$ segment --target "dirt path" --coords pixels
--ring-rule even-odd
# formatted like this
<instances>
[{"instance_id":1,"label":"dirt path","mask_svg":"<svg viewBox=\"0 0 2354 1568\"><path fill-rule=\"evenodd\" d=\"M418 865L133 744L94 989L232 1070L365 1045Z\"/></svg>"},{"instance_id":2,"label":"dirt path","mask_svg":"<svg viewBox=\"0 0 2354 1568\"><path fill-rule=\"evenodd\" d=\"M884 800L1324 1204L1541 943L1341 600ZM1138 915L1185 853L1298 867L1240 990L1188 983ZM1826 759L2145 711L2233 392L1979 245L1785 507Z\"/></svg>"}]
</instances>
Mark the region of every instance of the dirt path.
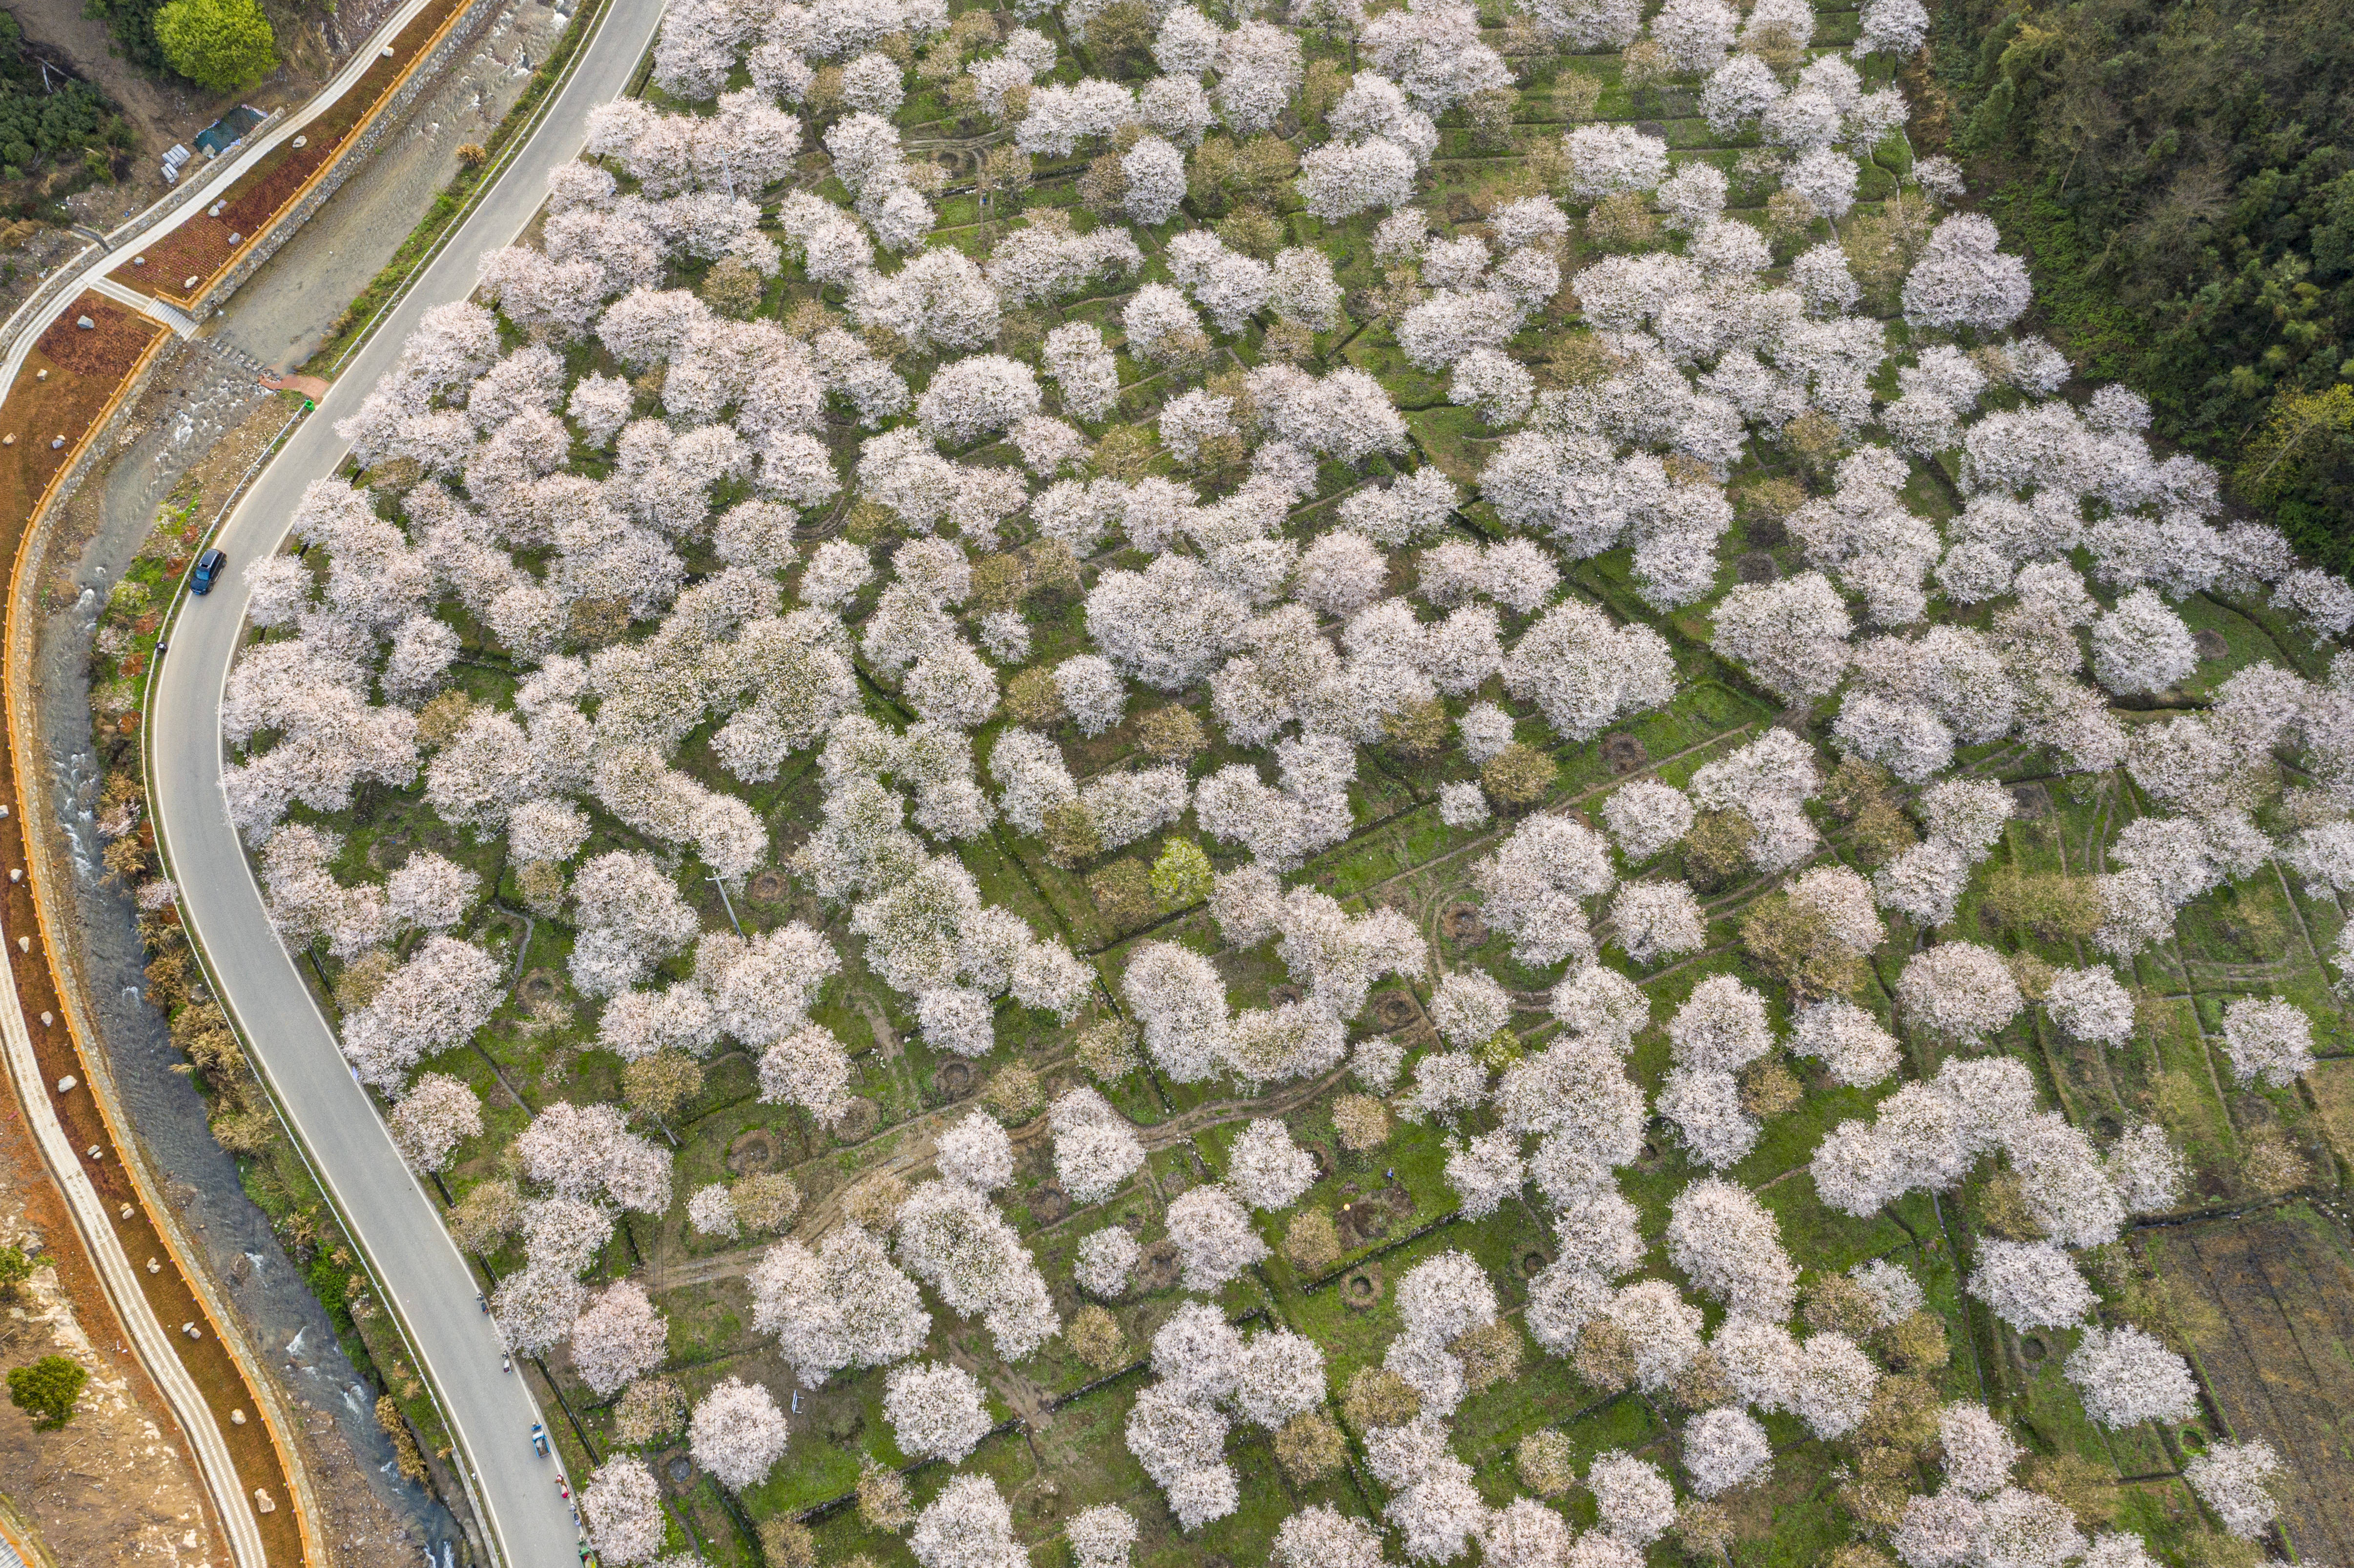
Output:
<instances>
[{"instance_id":1,"label":"dirt path","mask_svg":"<svg viewBox=\"0 0 2354 1568\"><path fill-rule=\"evenodd\" d=\"M1314 1101L1341 1081L1349 1070L1345 1064L1316 1078L1296 1083L1262 1097L1210 1102L1163 1123L1132 1129L1148 1152L1172 1148L1212 1128L1243 1119L1284 1116ZM862 1167L862 1176L887 1173L907 1180L934 1162L940 1127L974 1108L970 1101L962 1101L933 1110L877 1135L899 1139L891 1157ZM659 1287L666 1289L748 1275L769 1245L763 1242L663 1268ZM809 1205L793 1230L795 1237L811 1244L840 1222L850 1188L846 1186ZM1043 1114L1007 1133L1017 1150L1028 1147L1051 1135L1048 1118ZM1053 1232L1117 1200L1118 1194L1101 1203L1077 1209L1030 1234L1033 1237ZM1042 1064L1041 1077L1065 1062Z\"/></svg>"}]
</instances>

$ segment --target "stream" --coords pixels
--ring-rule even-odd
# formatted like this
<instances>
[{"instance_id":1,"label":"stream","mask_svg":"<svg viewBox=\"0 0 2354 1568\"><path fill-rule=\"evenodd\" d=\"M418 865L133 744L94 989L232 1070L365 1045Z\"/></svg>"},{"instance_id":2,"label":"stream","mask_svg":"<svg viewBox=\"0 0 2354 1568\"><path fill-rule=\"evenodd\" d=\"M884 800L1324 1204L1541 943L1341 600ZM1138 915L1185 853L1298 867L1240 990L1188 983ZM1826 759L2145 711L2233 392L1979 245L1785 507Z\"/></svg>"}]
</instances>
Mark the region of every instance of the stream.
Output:
<instances>
[{"instance_id":1,"label":"stream","mask_svg":"<svg viewBox=\"0 0 2354 1568\"><path fill-rule=\"evenodd\" d=\"M105 594L135 557L166 494L212 442L240 421L262 398L245 356L218 354L199 339L156 382L169 402L161 417L86 483L103 484L102 521L74 569L79 598L44 620L36 652L36 669L58 820L66 829L74 872L72 890L101 1039L124 1108L202 1258L243 1320L249 1342L274 1366L291 1398L330 1414L372 1487L436 1568L447 1568L465 1554L456 1520L429 1490L398 1476L390 1442L374 1419L374 1397L338 1343L324 1312L240 1183L235 1161L209 1135L205 1102L179 1064L161 1015L142 1000L144 960L128 892L102 881L93 810L100 781L90 733L88 656Z\"/></svg>"}]
</instances>

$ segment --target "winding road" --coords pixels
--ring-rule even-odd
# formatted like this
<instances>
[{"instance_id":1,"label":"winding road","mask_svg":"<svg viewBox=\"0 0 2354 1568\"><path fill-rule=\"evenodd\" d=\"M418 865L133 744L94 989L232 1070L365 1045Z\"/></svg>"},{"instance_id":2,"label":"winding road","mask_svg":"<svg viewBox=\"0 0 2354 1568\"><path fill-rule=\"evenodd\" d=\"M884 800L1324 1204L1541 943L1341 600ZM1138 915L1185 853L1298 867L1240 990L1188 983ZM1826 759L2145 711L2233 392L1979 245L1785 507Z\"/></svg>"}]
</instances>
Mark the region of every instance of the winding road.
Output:
<instances>
[{"instance_id":1,"label":"winding road","mask_svg":"<svg viewBox=\"0 0 2354 1568\"><path fill-rule=\"evenodd\" d=\"M619 0L603 18L537 129L445 247L253 482L214 538L231 561L224 582L204 599L183 599L151 691L149 751L154 816L188 920L222 995L287 1120L367 1258L387 1305L399 1315L468 1463L470 1490L499 1558L510 1568L578 1568L579 1537L552 1463L534 1452L528 1432L543 1417L521 1374L503 1374L501 1340L475 1301L476 1284L428 1195L397 1150L373 1105L346 1067L331 1028L272 927L226 805L219 704L245 613L244 566L279 550L303 488L334 471L347 449L334 430L392 363L425 310L471 294L482 256L514 241L543 203L548 174L581 148L588 111L620 94L654 34L663 8L655 0Z\"/></svg>"},{"instance_id":2,"label":"winding road","mask_svg":"<svg viewBox=\"0 0 2354 1568\"><path fill-rule=\"evenodd\" d=\"M404 0L326 83L291 115L282 115L234 149L228 157L191 167L179 185L143 212L132 217L69 261L71 277L45 283L0 325L0 389L13 387L27 355L48 325L86 290L96 291L146 314L185 338L193 334L196 323L179 309L113 281L110 276L131 252L143 249L194 217L214 194L223 192L337 103L374 65L429 0ZM160 209L169 209L150 227L140 227Z\"/></svg>"}]
</instances>

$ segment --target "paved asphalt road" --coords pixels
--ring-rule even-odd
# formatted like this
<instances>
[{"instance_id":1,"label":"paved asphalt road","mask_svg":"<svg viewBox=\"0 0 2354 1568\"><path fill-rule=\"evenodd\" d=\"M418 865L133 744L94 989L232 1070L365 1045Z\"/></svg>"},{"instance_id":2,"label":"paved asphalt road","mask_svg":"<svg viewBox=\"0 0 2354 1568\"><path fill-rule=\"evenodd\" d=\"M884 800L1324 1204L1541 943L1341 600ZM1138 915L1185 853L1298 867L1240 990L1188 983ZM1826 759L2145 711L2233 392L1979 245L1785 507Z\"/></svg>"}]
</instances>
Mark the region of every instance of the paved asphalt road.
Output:
<instances>
[{"instance_id":1,"label":"paved asphalt road","mask_svg":"<svg viewBox=\"0 0 2354 1568\"><path fill-rule=\"evenodd\" d=\"M187 600L175 622L151 695L154 810L180 889L180 900L270 1086L401 1316L474 1471L476 1500L509 1568L578 1568L577 1530L550 1462L533 1452L528 1429L542 1417L520 1374L502 1374L500 1340L475 1301L475 1283L424 1191L401 1159L270 921L226 807L218 707L247 601L241 569L279 549L304 487L334 471L347 449L333 429L390 366L423 311L472 292L481 256L513 241L541 207L549 171L578 152L589 110L619 95L652 37L662 11L657 0L617 0L546 118L486 198L258 479L216 537L231 562L225 582L206 598Z\"/></svg>"},{"instance_id":2,"label":"paved asphalt road","mask_svg":"<svg viewBox=\"0 0 2354 1568\"><path fill-rule=\"evenodd\" d=\"M128 255L149 246L191 219L215 194L225 190L336 102L376 61L376 50L388 45L429 1L406 0L335 75L290 116L282 116L233 151L229 157L191 168L180 185L146 210L150 213L179 197L172 214L132 239L118 238L147 214L138 214L111 231L96 251L87 249L67 264L76 269L76 277L58 292L48 293L37 314L30 313L49 286L29 297L6 323L6 328L21 328L0 357L0 390L13 387L27 355L48 324L86 290L94 288L164 323L184 337L188 335L189 320L182 312L121 285L101 286Z\"/></svg>"}]
</instances>

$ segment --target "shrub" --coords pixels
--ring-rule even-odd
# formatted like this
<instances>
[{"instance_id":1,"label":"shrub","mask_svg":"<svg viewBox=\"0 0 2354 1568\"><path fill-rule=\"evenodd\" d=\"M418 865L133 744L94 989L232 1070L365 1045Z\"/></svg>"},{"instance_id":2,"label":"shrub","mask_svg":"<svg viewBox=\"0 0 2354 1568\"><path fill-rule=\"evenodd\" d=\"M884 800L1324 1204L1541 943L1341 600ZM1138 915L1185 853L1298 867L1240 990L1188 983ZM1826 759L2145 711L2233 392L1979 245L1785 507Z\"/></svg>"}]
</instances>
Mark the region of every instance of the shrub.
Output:
<instances>
[{"instance_id":1,"label":"shrub","mask_svg":"<svg viewBox=\"0 0 2354 1568\"><path fill-rule=\"evenodd\" d=\"M1524 1435L1514 1450L1514 1467L1522 1485L1540 1497L1554 1496L1568 1489L1576 1481L1575 1453L1567 1435L1550 1427Z\"/></svg>"},{"instance_id":2,"label":"shrub","mask_svg":"<svg viewBox=\"0 0 2354 1568\"><path fill-rule=\"evenodd\" d=\"M1133 857L1122 857L1091 874L1087 879L1088 891L1107 926L1116 934L1124 934L1150 922L1156 915L1150 875L1141 862Z\"/></svg>"},{"instance_id":3,"label":"shrub","mask_svg":"<svg viewBox=\"0 0 2354 1568\"><path fill-rule=\"evenodd\" d=\"M1173 837L1166 841L1150 871L1150 885L1155 903L1164 911L1172 911L1205 901L1210 895L1214 874L1208 857L1192 840Z\"/></svg>"},{"instance_id":4,"label":"shrub","mask_svg":"<svg viewBox=\"0 0 2354 1568\"><path fill-rule=\"evenodd\" d=\"M1342 1409L1349 1422L1361 1432L1373 1427L1399 1425L1414 1419L1421 1408L1420 1398L1413 1387L1386 1367L1362 1367L1352 1376L1343 1394Z\"/></svg>"},{"instance_id":5,"label":"shrub","mask_svg":"<svg viewBox=\"0 0 2354 1568\"><path fill-rule=\"evenodd\" d=\"M1306 1210L1294 1216L1287 1229L1284 1245L1286 1255L1301 1274L1314 1277L1330 1270L1340 1259L1341 1249L1337 1227L1330 1215L1320 1210Z\"/></svg>"},{"instance_id":6,"label":"shrub","mask_svg":"<svg viewBox=\"0 0 2354 1568\"><path fill-rule=\"evenodd\" d=\"M1101 1304L1088 1303L1074 1314L1066 1331L1066 1340L1079 1358L1097 1372L1109 1372L1125 1364L1128 1359L1127 1340L1114 1315Z\"/></svg>"},{"instance_id":7,"label":"shrub","mask_svg":"<svg viewBox=\"0 0 2354 1568\"><path fill-rule=\"evenodd\" d=\"M1557 768L1552 758L1522 743L1512 742L1490 759L1481 769L1480 783L1490 795L1509 806L1524 808L1542 800L1552 788Z\"/></svg>"},{"instance_id":8,"label":"shrub","mask_svg":"<svg viewBox=\"0 0 2354 1568\"><path fill-rule=\"evenodd\" d=\"M10 1401L34 1417L37 1429L52 1430L64 1426L73 1414L78 1398L88 1380L88 1372L80 1363L66 1356L52 1354L8 1372Z\"/></svg>"},{"instance_id":9,"label":"shrub","mask_svg":"<svg viewBox=\"0 0 2354 1568\"><path fill-rule=\"evenodd\" d=\"M175 0L154 14L154 29L163 55L173 70L211 92L230 92L254 84L279 68L273 31L256 0Z\"/></svg>"},{"instance_id":10,"label":"shrub","mask_svg":"<svg viewBox=\"0 0 2354 1568\"><path fill-rule=\"evenodd\" d=\"M1206 747L1206 736L1200 719L1189 710L1173 704L1141 715L1137 722L1136 738L1140 748L1161 762L1182 764ZM1097 464L1102 468L1103 447L1111 444L1109 436L1097 447Z\"/></svg>"},{"instance_id":11,"label":"shrub","mask_svg":"<svg viewBox=\"0 0 2354 1568\"><path fill-rule=\"evenodd\" d=\"M1364 1152L1378 1147L1388 1139L1391 1129L1390 1115L1381 1100L1373 1096L1355 1094L1344 1097L1335 1104L1332 1114L1334 1127L1344 1146L1352 1152Z\"/></svg>"},{"instance_id":12,"label":"shrub","mask_svg":"<svg viewBox=\"0 0 2354 1568\"><path fill-rule=\"evenodd\" d=\"M1296 1484L1308 1484L1341 1468L1346 1459L1345 1441L1339 1428L1328 1414L1320 1409L1304 1412L1289 1420L1276 1435L1273 1445L1278 1461L1288 1478Z\"/></svg>"}]
</instances>

